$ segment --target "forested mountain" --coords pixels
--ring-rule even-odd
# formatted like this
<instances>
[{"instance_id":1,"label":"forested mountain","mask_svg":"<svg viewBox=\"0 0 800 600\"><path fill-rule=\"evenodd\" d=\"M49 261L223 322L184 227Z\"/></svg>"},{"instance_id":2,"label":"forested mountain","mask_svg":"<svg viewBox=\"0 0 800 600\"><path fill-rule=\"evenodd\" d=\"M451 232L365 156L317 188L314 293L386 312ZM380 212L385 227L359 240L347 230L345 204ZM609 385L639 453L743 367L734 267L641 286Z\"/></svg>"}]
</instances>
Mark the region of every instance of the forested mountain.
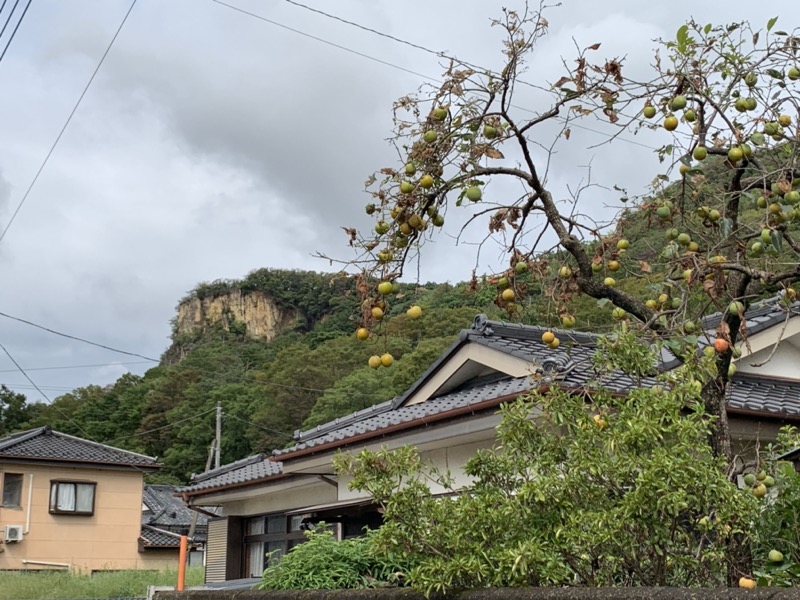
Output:
<instances>
[{"instance_id":1,"label":"forested mountain","mask_svg":"<svg viewBox=\"0 0 800 600\"><path fill-rule=\"evenodd\" d=\"M56 398L52 405L26 404L23 396L6 391L0 395L0 433L47 424L61 431L160 457L166 466L154 480L184 482L191 473L203 470L214 433L216 403L220 401L223 409L222 461L229 462L259 451L266 451L289 444L294 430L316 424L387 399L405 390L454 339L460 329L469 326L477 312L492 310L490 293L473 291L465 284L402 285L401 296L383 322L386 335L364 342L354 336L359 303L352 279L310 272L261 269L240 281L219 281L199 286L181 301L173 327L173 343L163 354L161 363L141 376L126 374L109 387L87 386ZM389 351L396 360L390 368L372 369L366 363L370 355ZM286 318L273 319L276 330L251 334L247 324L265 324L264 310ZM422 318L411 321L404 312L413 303L423 307ZM242 300L254 295L259 301ZM502 315L495 307L493 316Z\"/></svg>"}]
</instances>

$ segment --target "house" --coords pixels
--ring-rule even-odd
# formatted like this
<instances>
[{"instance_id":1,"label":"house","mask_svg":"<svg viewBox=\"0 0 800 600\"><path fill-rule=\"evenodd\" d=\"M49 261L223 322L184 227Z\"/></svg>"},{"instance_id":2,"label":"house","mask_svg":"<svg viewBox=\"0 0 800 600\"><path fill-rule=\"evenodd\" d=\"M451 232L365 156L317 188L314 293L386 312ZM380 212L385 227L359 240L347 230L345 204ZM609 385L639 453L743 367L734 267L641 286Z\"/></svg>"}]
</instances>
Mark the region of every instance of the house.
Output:
<instances>
[{"instance_id":1,"label":"house","mask_svg":"<svg viewBox=\"0 0 800 600\"><path fill-rule=\"evenodd\" d=\"M173 552L173 559L177 561L181 535L189 535L189 546L188 563L190 565L202 565L207 535L207 523L209 516L215 516L215 512L209 511L200 512L189 509L181 499L176 496L176 487L169 485L145 485L142 503L141 533L138 540L140 552L169 551Z\"/></svg>"},{"instance_id":2,"label":"house","mask_svg":"<svg viewBox=\"0 0 800 600\"><path fill-rule=\"evenodd\" d=\"M0 439L0 487L3 493L0 508L0 570L33 570L60 569L89 573L97 571L125 569L160 569L177 566L177 554L174 549L150 548L141 544L144 476L161 468L155 458L120 449L55 431L47 426L9 435Z\"/></svg>"},{"instance_id":3,"label":"house","mask_svg":"<svg viewBox=\"0 0 800 600\"><path fill-rule=\"evenodd\" d=\"M499 421L498 406L544 384L581 392L595 376L591 360L599 338L596 334L559 330L560 347L553 351L540 340L545 328L491 321L478 315L471 329L463 331L455 342L402 396L294 435L294 444L269 456L253 456L192 479L189 485L179 490L189 506L221 506L225 516L209 520L208 557L206 576L208 582L261 575L266 560L273 560L302 540L305 524L320 520L337 524L339 537L358 535L364 526L380 524L378 509L363 494L348 489L348 479L336 476L330 464L336 451L357 452L365 448L416 446L424 457L440 468L450 469L458 485L469 483L462 466L480 449L492 446ZM737 454L752 454L756 442L773 439L783 424L800 422L800 318L800 303L787 307L777 298L753 306L746 315L747 340L737 361L738 371L728 392L728 416ZM621 394L639 384L620 372L605 377L606 385ZM722 315L712 315L703 321L709 344ZM679 362L665 351L660 366L664 369L674 368Z\"/></svg>"}]
</instances>

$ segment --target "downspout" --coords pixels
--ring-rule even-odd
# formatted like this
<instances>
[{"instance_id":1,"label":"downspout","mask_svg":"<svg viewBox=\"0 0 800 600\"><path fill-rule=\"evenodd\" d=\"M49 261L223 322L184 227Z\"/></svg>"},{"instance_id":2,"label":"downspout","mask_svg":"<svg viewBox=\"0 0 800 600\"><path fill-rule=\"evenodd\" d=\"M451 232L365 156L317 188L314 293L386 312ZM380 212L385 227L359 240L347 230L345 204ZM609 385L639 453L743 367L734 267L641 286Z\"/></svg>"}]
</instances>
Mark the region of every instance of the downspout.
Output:
<instances>
[{"instance_id":1,"label":"downspout","mask_svg":"<svg viewBox=\"0 0 800 600\"><path fill-rule=\"evenodd\" d=\"M71 567L71 563L63 563L40 561L36 561L23 559L21 562L26 565L31 564L29 565L34 565L51 566L68 569Z\"/></svg>"},{"instance_id":2,"label":"downspout","mask_svg":"<svg viewBox=\"0 0 800 600\"><path fill-rule=\"evenodd\" d=\"M31 512L32 499L33 479L33 473L29 473L29 485L27 502L26 519L26 524L24 534L26 535L30 532Z\"/></svg>"}]
</instances>

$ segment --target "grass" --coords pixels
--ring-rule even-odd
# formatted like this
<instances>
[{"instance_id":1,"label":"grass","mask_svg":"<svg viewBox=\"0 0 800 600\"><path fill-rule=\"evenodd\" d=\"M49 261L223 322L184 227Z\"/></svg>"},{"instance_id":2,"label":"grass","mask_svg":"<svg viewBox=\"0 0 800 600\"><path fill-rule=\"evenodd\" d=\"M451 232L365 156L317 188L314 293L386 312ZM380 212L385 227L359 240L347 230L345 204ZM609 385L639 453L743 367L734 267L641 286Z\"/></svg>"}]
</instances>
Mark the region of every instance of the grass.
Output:
<instances>
[{"instance_id":1,"label":"grass","mask_svg":"<svg viewBox=\"0 0 800 600\"><path fill-rule=\"evenodd\" d=\"M122 571L97 573L91 576L85 575L75 575L58 571L22 572L0 572L0 600L118 598L146 597L148 585L176 585L178 574L174 571ZM203 581L203 567L189 567L186 574L186 585L200 585Z\"/></svg>"}]
</instances>

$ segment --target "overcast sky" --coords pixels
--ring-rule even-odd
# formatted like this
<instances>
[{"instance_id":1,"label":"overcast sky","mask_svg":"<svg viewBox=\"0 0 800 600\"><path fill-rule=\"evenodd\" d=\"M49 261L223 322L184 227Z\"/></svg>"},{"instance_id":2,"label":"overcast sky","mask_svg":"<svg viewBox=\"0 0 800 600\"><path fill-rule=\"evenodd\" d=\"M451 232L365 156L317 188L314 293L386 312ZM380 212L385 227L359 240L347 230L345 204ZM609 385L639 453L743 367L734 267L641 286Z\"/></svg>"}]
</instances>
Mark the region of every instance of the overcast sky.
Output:
<instances>
[{"instance_id":1,"label":"overcast sky","mask_svg":"<svg viewBox=\"0 0 800 600\"><path fill-rule=\"evenodd\" d=\"M329 270L327 264L311 256L317 250L348 258L342 225L365 225L363 180L378 167L397 164L389 144L392 101L425 83L420 76L343 50L207 0L139 0L87 94L0 248L0 311L100 343L157 358L168 345L169 325L179 298L199 282L240 277L259 267ZM130 5L130 0L34 0L0 67L0 231L31 182ZM602 56L626 56L631 70L646 70L657 37L671 37L687 17L715 24L747 19L760 26L777 14L784 30L800 24L800 3L783 0L641 2L632 0L566 0L546 13L552 33L539 50L526 80L552 82L560 76L560 56L570 57L575 46L602 42ZM499 66L500 33L488 25L503 3L474 0L304 0L306 4L392 35L490 67ZM0 318L0 340L50 398L81 385L110 383L127 370L142 374L148 364ZM235 6L291 28L428 77L437 78L443 70L437 57L278 0L225 0ZM590 149L603 135L579 129L550 172L556 190L587 175L582 165L592 164L592 179L603 185L621 184L640 194L656 171L656 161L647 146L659 143L643 134L609 148ZM423 263L421 280L458 281L469 277L475 249L455 250L442 239ZM30 400L42 399L5 356L0 356L0 381L27 394ZM478 266L491 271L498 257L489 252Z\"/></svg>"}]
</instances>

